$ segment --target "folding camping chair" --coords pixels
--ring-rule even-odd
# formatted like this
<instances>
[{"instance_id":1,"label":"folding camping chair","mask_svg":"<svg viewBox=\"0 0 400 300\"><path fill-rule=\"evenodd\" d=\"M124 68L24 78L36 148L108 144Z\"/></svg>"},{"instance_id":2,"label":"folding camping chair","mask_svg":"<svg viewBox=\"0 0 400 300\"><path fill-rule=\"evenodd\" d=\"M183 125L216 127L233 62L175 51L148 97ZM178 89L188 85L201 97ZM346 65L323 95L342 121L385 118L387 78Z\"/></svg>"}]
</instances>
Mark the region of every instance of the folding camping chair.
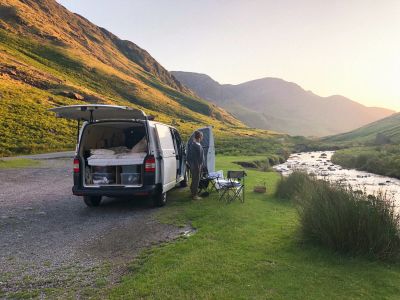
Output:
<instances>
[{"instance_id":1,"label":"folding camping chair","mask_svg":"<svg viewBox=\"0 0 400 300\"><path fill-rule=\"evenodd\" d=\"M225 200L228 204L236 199L240 200L243 203L245 199L245 177L247 174L243 171L227 171L227 179L217 178L216 180L216 184L219 194L219 201Z\"/></svg>"},{"instance_id":2,"label":"folding camping chair","mask_svg":"<svg viewBox=\"0 0 400 300\"><path fill-rule=\"evenodd\" d=\"M204 197L207 197L210 193L214 191L218 192L218 187L217 180L219 179L223 179L223 172L222 170L214 172L209 173L206 167L204 167L202 171L201 176L199 183L199 194ZM189 176L187 177L192 177L190 173L190 169L187 165L187 169Z\"/></svg>"},{"instance_id":3,"label":"folding camping chair","mask_svg":"<svg viewBox=\"0 0 400 300\"><path fill-rule=\"evenodd\" d=\"M209 181L209 192L213 192L214 191L218 192L218 184L217 182L220 178L222 181L223 177L223 171L221 170L214 172L209 172L207 176L207 178Z\"/></svg>"}]
</instances>

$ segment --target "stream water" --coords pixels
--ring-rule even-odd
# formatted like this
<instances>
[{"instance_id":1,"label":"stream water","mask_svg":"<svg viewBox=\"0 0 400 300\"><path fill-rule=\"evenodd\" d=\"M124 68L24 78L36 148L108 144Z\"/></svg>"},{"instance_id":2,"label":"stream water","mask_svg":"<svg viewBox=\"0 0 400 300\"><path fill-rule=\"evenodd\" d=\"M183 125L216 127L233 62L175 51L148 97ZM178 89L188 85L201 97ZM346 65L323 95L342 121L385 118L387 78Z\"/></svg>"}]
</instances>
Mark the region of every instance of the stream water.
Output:
<instances>
[{"instance_id":1,"label":"stream water","mask_svg":"<svg viewBox=\"0 0 400 300\"><path fill-rule=\"evenodd\" d=\"M365 191L369 194L375 194L379 192L383 192L386 193L387 197L394 200L398 211L400 211L400 180L375 174L353 169L346 169L332 163L331 158L335 151L325 151L323 152L312 152L296 153L292 154L286 162L282 164L274 166L274 169L279 172L284 176L288 176L295 170L301 170L313 175L320 179L324 179L333 182L341 183L350 186L355 190L360 190Z\"/></svg>"}]
</instances>

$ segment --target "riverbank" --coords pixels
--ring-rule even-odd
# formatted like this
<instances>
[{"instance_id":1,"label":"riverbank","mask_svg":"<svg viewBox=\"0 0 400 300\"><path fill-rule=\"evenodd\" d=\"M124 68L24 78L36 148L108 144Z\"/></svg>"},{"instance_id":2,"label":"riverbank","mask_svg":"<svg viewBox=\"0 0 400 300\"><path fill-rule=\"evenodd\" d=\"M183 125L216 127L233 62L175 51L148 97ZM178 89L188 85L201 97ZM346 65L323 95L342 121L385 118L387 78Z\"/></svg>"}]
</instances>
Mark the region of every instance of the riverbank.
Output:
<instances>
[{"instance_id":1,"label":"riverbank","mask_svg":"<svg viewBox=\"0 0 400 300\"><path fill-rule=\"evenodd\" d=\"M400 292L400 264L389 264L357 258L348 257L306 244L300 240L298 232L298 219L295 207L290 203L281 201L273 196L276 185L280 177L278 173L247 170L248 175L246 179L247 191L245 204L237 202L228 205L220 203L213 194L209 197L197 202L190 202L185 191L177 190L170 194L170 203L159 213L158 218L164 222L181 225L190 224L197 229L196 233L189 237L145 252L133 262L130 273L125 276L120 284L108 291L110 298L117 299L148 298L157 299L320 299L374 299L378 298L397 299ZM227 170L240 168L232 162L239 160L251 161L258 158L246 157L225 157L217 156L217 168ZM267 186L268 194L256 194L252 192L252 187L264 182Z\"/></svg>"},{"instance_id":2,"label":"riverbank","mask_svg":"<svg viewBox=\"0 0 400 300\"><path fill-rule=\"evenodd\" d=\"M363 171L352 169L346 169L339 165L334 164L333 158L336 152L332 151L318 151L314 152L293 153L287 161L283 164L273 167L284 175L289 175L294 170L299 170L304 171L318 178L342 184L347 186L351 186L353 190L365 192L372 195L382 192L387 193L387 195L390 200L394 200L398 210L400 210L400 180L393 178Z\"/></svg>"},{"instance_id":3,"label":"riverbank","mask_svg":"<svg viewBox=\"0 0 400 300\"><path fill-rule=\"evenodd\" d=\"M360 147L338 150L332 158L332 162L340 165L346 168L351 168L381 175L400 179L400 145L387 145L383 146L365 147Z\"/></svg>"}]
</instances>

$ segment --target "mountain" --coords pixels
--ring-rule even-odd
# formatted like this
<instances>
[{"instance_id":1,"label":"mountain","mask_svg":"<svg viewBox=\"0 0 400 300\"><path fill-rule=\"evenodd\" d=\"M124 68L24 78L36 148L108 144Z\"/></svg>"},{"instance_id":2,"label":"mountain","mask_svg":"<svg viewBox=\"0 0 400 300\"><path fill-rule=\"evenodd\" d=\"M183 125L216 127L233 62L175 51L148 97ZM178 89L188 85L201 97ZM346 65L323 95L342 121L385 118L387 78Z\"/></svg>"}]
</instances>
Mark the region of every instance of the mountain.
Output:
<instances>
[{"instance_id":1,"label":"mountain","mask_svg":"<svg viewBox=\"0 0 400 300\"><path fill-rule=\"evenodd\" d=\"M173 71L172 74L182 83L201 97L226 109L249 126L289 133L293 135L318 136L331 135L348 131L391 115L394 111L382 108L367 107L342 96L321 97L309 91L305 91L299 85L276 78L263 78L236 85L226 84L220 84L207 75L189 72Z\"/></svg>"},{"instance_id":2,"label":"mountain","mask_svg":"<svg viewBox=\"0 0 400 300\"><path fill-rule=\"evenodd\" d=\"M394 143L400 143L400 112L391 116L372 123L364 126L355 130L345 133L324 138L322 141L327 142L341 143L362 144L371 144Z\"/></svg>"},{"instance_id":3,"label":"mountain","mask_svg":"<svg viewBox=\"0 0 400 300\"><path fill-rule=\"evenodd\" d=\"M242 123L224 110L200 98L182 84L163 67L146 51L130 41L122 40L108 31L93 24L83 17L71 12L53 0L1 0L0 8L0 156L14 153L44 151L74 147L74 123L70 121L58 120L47 109L54 106L84 103L97 103L127 105L145 110L149 114L155 115L157 120L175 124L186 135L198 126L213 125L216 132L225 132L234 134L236 127L245 127Z\"/></svg>"}]
</instances>

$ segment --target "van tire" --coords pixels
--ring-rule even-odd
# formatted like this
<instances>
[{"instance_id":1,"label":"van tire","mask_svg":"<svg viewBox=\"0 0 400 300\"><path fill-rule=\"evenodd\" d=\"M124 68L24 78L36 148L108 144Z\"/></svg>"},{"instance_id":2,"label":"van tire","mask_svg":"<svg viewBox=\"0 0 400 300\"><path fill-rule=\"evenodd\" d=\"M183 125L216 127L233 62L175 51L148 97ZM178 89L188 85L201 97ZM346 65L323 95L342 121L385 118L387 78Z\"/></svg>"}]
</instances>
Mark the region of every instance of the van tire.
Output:
<instances>
[{"instance_id":1,"label":"van tire","mask_svg":"<svg viewBox=\"0 0 400 300\"><path fill-rule=\"evenodd\" d=\"M158 194L153 197L153 206L156 207L160 207L165 206L167 201L166 194L167 193L160 193L156 193Z\"/></svg>"},{"instance_id":2,"label":"van tire","mask_svg":"<svg viewBox=\"0 0 400 300\"><path fill-rule=\"evenodd\" d=\"M88 207L96 207L100 205L102 196L84 196L83 199L85 203Z\"/></svg>"}]
</instances>

